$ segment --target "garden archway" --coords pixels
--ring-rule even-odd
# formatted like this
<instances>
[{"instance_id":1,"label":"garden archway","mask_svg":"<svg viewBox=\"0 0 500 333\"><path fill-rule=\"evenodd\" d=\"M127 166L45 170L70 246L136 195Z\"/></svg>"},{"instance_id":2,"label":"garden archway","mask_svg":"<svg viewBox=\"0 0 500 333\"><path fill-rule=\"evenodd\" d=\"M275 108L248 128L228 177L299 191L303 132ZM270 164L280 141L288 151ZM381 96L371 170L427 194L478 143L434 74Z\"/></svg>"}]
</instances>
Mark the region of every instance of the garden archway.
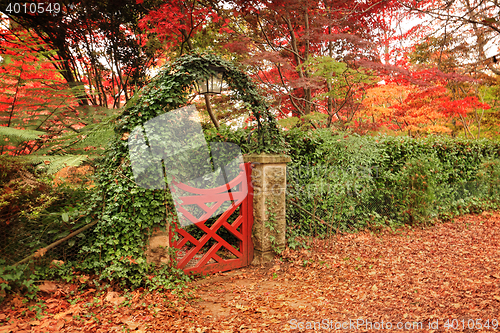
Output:
<instances>
[{"instance_id":1,"label":"garden archway","mask_svg":"<svg viewBox=\"0 0 500 333\"><path fill-rule=\"evenodd\" d=\"M281 152L282 146L281 133L266 102L259 93L256 86L247 75L230 62L212 54L189 54L168 65L154 78L150 84L135 95L128 103L124 112L116 119L116 136L99 164L98 181L99 185L92 201L91 213L88 218L90 223L92 219L98 219L95 229L96 241L87 251L88 255L85 262L85 267L101 272L101 277L127 280L133 284L141 284L145 273L151 269L144 255L145 245L154 230L174 221L175 217L168 213L166 207L172 206L172 198L166 191L141 188L134 181L128 150L127 139L133 129L162 114L187 105L189 95L196 80L206 78L214 73L214 67L224 68L225 72L225 81L235 93L235 98L242 100L258 122L261 135L266 141L270 142L275 152ZM258 153L267 148L256 143L253 151Z\"/></svg>"}]
</instances>

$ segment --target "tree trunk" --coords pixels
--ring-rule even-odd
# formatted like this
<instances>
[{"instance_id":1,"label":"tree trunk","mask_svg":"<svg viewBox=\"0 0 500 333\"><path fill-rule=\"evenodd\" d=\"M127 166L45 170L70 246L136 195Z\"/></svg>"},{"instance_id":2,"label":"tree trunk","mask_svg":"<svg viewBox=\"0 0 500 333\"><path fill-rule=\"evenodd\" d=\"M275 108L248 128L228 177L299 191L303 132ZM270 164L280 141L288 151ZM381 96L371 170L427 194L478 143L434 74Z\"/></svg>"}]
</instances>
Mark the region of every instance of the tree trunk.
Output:
<instances>
[{"instance_id":1,"label":"tree trunk","mask_svg":"<svg viewBox=\"0 0 500 333\"><path fill-rule=\"evenodd\" d=\"M331 127L333 122L333 99L331 95L330 94L328 95L327 106L328 118L327 127ZM328 45L328 53L330 58L333 58L333 45L331 40L329 40ZM331 78L327 78L327 89L328 93L331 93L332 89L332 85ZM332 30L331 26L328 26L328 34L331 35L332 31ZM330 76L333 76L333 73L330 73ZM331 19L330 15L329 14L329 19Z\"/></svg>"},{"instance_id":2,"label":"tree trunk","mask_svg":"<svg viewBox=\"0 0 500 333\"><path fill-rule=\"evenodd\" d=\"M309 22L308 7L307 0L306 0L305 7L305 12L304 16L306 33L308 37L306 38L305 43L305 47L304 60L306 61L308 60L310 43L309 40ZM305 106L304 110L306 115L311 113L314 107L312 104L312 95L311 88L304 88ZM305 77L309 77L308 72L304 71Z\"/></svg>"}]
</instances>

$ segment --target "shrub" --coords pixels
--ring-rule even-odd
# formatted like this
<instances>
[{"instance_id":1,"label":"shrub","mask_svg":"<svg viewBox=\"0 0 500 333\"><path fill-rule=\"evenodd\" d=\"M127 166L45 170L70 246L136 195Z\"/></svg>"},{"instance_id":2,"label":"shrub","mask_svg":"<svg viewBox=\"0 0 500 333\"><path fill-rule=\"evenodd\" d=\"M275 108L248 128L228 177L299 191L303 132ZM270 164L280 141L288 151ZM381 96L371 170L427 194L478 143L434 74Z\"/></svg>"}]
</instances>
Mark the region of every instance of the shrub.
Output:
<instances>
[{"instance_id":1,"label":"shrub","mask_svg":"<svg viewBox=\"0 0 500 333\"><path fill-rule=\"evenodd\" d=\"M482 162L478 169L477 178L477 188L481 189L486 197L498 203L500 196L500 159L496 158L488 158Z\"/></svg>"},{"instance_id":2,"label":"shrub","mask_svg":"<svg viewBox=\"0 0 500 333\"><path fill-rule=\"evenodd\" d=\"M434 215L435 191L438 181L436 175L439 171L440 167L439 162L434 156L420 158L410 158L397 174L392 185L388 190L392 190L395 196L392 202L393 207L397 209L396 213L402 223L414 224L425 223Z\"/></svg>"},{"instance_id":3,"label":"shrub","mask_svg":"<svg viewBox=\"0 0 500 333\"><path fill-rule=\"evenodd\" d=\"M285 135L293 162L288 164L288 200L294 202L287 205L288 238L294 241L295 236L324 234L333 230L354 230L379 224L390 225L431 223L435 217L448 218L458 214L485 209L493 205L499 193L499 168L500 144L486 139L472 140L446 138L435 136L417 139L407 137L363 136L346 133L332 133L328 128L313 131L289 130ZM314 217L303 210L313 213ZM298 203L303 209L297 208Z\"/></svg>"},{"instance_id":4,"label":"shrub","mask_svg":"<svg viewBox=\"0 0 500 333\"><path fill-rule=\"evenodd\" d=\"M18 158L1 156L0 162L0 255L9 264L13 264L43 247L65 236L87 223L81 219L81 214L84 209L85 200L91 192L86 186L84 181L81 185L64 186L66 185L53 186L52 177L39 173L33 166ZM78 252L79 247L84 241L83 234L65 243L68 249L58 248L53 251L53 255L62 259L67 260L70 251L74 257Z\"/></svg>"}]
</instances>

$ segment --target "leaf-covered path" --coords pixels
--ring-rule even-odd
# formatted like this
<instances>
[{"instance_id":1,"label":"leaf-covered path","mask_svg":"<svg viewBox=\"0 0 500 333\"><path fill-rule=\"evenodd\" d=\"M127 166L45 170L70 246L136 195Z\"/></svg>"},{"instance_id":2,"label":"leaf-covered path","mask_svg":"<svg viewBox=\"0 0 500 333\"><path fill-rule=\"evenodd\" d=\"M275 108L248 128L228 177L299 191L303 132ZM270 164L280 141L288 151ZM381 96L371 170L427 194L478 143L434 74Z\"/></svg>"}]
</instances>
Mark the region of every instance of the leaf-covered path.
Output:
<instances>
[{"instance_id":1,"label":"leaf-covered path","mask_svg":"<svg viewBox=\"0 0 500 333\"><path fill-rule=\"evenodd\" d=\"M107 291L86 290L78 298L64 296L66 286L61 286L45 299L49 315L31 321L33 311L21 316L22 305L10 300L9 308L2 304L0 331L29 332L57 331L62 332L120 332L127 329L138 332L255 332L304 331L308 328L320 330L364 331L391 331L498 331L500 307L500 213L484 213L478 216L462 216L453 222L440 224L429 228L399 231L386 231L376 234L368 232L342 235L329 240L315 241L309 250L287 251L282 258L267 266L256 266L216 275L189 283L196 296L187 303L173 295L133 292L123 295ZM455 327L446 327L447 322Z\"/></svg>"}]
</instances>

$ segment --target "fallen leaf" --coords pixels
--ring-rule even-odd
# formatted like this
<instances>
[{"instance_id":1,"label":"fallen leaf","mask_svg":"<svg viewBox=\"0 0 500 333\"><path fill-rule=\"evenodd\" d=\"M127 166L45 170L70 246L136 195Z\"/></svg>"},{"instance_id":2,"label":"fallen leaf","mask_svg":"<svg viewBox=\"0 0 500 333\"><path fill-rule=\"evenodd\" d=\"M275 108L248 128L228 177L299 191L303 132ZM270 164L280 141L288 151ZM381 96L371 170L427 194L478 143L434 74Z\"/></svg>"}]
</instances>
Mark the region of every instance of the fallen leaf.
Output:
<instances>
[{"instance_id":1,"label":"fallen leaf","mask_svg":"<svg viewBox=\"0 0 500 333\"><path fill-rule=\"evenodd\" d=\"M55 291L58 289L56 284L54 282L50 281L44 281L43 284L39 285L38 288L43 292L50 293Z\"/></svg>"},{"instance_id":2,"label":"fallen leaf","mask_svg":"<svg viewBox=\"0 0 500 333\"><path fill-rule=\"evenodd\" d=\"M58 332L65 326L65 322L64 320L60 320L53 326L56 332Z\"/></svg>"},{"instance_id":3,"label":"fallen leaf","mask_svg":"<svg viewBox=\"0 0 500 333\"><path fill-rule=\"evenodd\" d=\"M60 305L60 301L56 299L50 299L45 302L45 303L48 309L52 309L58 307Z\"/></svg>"},{"instance_id":4,"label":"fallen leaf","mask_svg":"<svg viewBox=\"0 0 500 333\"><path fill-rule=\"evenodd\" d=\"M67 310L66 311L55 314L53 318L57 320L62 319L67 316L69 316L72 314L77 314L79 313L81 309L79 304L74 304Z\"/></svg>"},{"instance_id":5,"label":"fallen leaf","mask_svg":"<svg viewBox=\"0 0 500 333\"><path fill-rule=\"evenodd\" d=\"M110 291L110 292L107 293L105 300L117 306L126 300L126 298L122 296L121 298L119 295L119 293Z\"/></svg>"},{"instance_id":6,"label":"fallen leaf","mask_svg":"<svg viewBox=\"0 0 500 333\"><path fill-rule=\"evenodd\" d=\"M12 301L12 305L13 303L14 307L19 308L23 307L24 303L22 298L20 296L16 295L15 295Z\"/></svg>"},{"instance_id":7,"label":"fallen leaf","mask_svg":"<svg viewBox=\"0 0 500 333\"><path fill-rule=\"evenodd\" d=\"M36 258L39 257L43 257L47 251L47 249L46 248L42 248L38 250L37 250L33 256Z\"/></svg>"},{"instance_id":8,"label":"fallen leaf","mask_svg":"<svg viewBox=\"0 0 500 333\"><path fill-rule=\"evenodd\" d=\"M17 325L20 330L26 330L30 329L30 324L26 322L22 322L24 323L18 323L18 325Z\"/></svg>"},{"instance_id":9,"label":"fallen leaf","mask_svg":"<svg viewBox=\"0 0 500 333\"><path fill-rule=\"evenodd\" d=\"M0 328L0 333L9 333L17 331L17 325L14 324L12 325L1 326Z\"/></svg>"},{"instance_id":10,"label":"fallen leaf","mask_svg":"<svg viewBox=\"0 0 500 333\"><path fill-rule=\"evenodd\" d=\"M128 327L129 329L134 330L140 326L140 323L132 321L133 320L128 320L124 322Z\"/></svg>"},{"instance_id":11,"label":"fallen leaf","mask_svg":"<svg viewBox=\"0 0 500 333\"><path fill-rule=\"evenodd\" d=\"M83 276L78 277L79 282L83 284L87 282L90 278L90 277L86 275L81 275Z\"/></svg>"},{"instance_id":12,"label":"fallen leaf","mask_svg":"<svg viewBox=\"0 0 500 333\"><path fill-rule=\"evenodd\" d=\"M51 263L51 265L55 266L58 267L56 266L60 266L64 265L64 261L60 260L52 260Z\"/></svg>"},{"instance_id":13,"label":"fallen leaf","mask_svg":"<svg viewBox=\"0 0 500 333\"><path fill-rule=\"evenodd\" d=\"M238 304L236 304L235 306L236 308L241 310L244 311L248 310L248 308L249 307Z\"/></svg>"},{"instance_id":14,"label":"fallen leaf","mask_svg":"<svg viewBox=\"0 0 500 333\"><path fill-rule=\"evenodd\" d=\"M139 326L141 327L137 328L136 332L139 333L146 333L147 331L145 326Z\"/></svg>"}]
</instances>

